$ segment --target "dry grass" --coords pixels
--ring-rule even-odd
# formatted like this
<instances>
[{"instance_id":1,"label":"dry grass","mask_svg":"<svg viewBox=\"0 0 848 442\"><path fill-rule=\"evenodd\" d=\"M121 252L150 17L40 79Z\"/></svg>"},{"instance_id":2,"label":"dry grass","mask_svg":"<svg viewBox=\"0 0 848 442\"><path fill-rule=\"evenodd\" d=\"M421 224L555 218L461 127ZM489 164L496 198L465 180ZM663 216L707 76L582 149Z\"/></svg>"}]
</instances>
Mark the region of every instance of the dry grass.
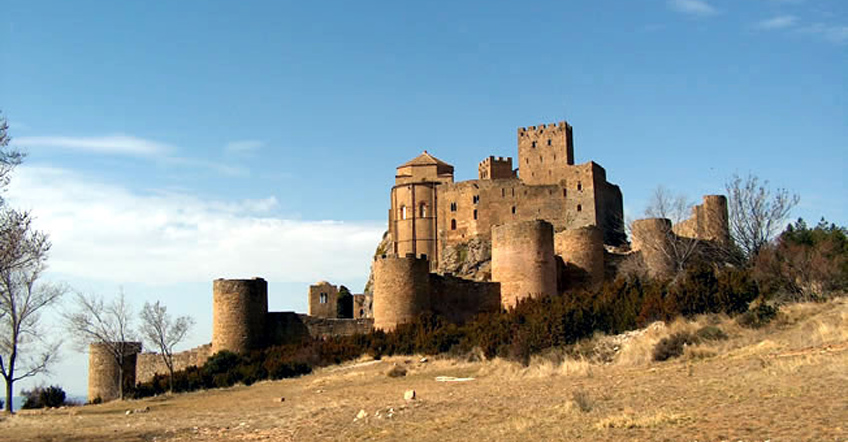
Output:
<instances>
[{"instance_id":1,"label":"dry grass","mask_svg":"<svg viewBox=\"0 0 848 442\"><path fill-rule=\"evenodd\" d=\"M829 303L788 306L776 322L757 330L742 329L726 318L710 316L659 326L623 337L599 336L581 346L603 345L604 358L568 358L564 352L552 352L533 358L528 368L502 360L479 362L441 357L422 364L419 357L395 357L377 361L362 360L321 370L302 378L179 395L17 415L0 421L0 441L199 441L420 440L424 441L467 440L593 440L602 441L643 440L848 441L848 301L838 300ZM725 341L709 341L687 348L684 357L656 364L649 361L654 343L677 331L694 331L707 324L718 325L730 338ZM395 365L406 370L406 377L390 378L385 375ZM474 379L464 382L437 382L439 375ZM419 400L403 401L403 392L414 388ZM127 409L151 408L147 413L124 415ZM361 409L365 417L355 419Z\"/></svg>"}]
</instances>

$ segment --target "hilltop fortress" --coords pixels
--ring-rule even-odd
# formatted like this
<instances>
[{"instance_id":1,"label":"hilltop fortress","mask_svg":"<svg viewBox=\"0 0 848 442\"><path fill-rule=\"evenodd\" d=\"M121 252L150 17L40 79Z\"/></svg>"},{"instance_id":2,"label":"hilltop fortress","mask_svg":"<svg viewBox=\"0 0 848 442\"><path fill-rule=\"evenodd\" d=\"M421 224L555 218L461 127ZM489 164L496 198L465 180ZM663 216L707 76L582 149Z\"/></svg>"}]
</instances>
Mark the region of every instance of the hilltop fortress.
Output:
<instances>
[{"instance_id":1,"label":"hilltop fortress","mask_svg":"<svg viewBox=\"0 0 848 442\"><path fill-rule=\"evenodd\" d=\"M387 232L376 252L366 293L353 295L351 313L339 307L339 288L324 280L308 287L308 314L268 311L268 283L262 278L234 280L217 279L213 283L213 327L211 343L173 356L176 370L204 363L212 354L224 350L242 352L308 339L368 332L375 328L389 331L427 312L461 324L479 314L512 307L522 299L555 294L581 288L591 288L616 277L621 262L633 261L652 276L666 276L675 270L668 251L677 239L689 238L702 250L729 243L727 204L725 196L707 195L702 204L694 207L692 217L677 224L662 218L640 220L632 223L632 246L626 240L621 189L607 180L606 170L595 162L574 165L573 127L562 122L517 129L518 161L515 169L512 158L490 156L478 164L478 179L454 183L454 167L426 152L397 167L390 198ZM89 400L117 398L119 369L97 343L90 347ZM140 353L141 345L130 345L134 357L127 358L123 382L143 382L168 371L157 353Z\"/></svg>"}]
</instances>

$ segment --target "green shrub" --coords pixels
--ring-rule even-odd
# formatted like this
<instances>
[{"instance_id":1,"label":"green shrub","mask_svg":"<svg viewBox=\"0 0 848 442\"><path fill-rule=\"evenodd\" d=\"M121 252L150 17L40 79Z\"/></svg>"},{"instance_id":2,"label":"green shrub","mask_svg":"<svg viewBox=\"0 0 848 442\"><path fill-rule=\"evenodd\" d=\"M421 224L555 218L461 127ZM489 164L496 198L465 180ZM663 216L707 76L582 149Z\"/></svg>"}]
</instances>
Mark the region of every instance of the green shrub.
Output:
<instances>
[{"instance_id":1,"label":"green shrub","mask_svg":"<svg viewBox=\"0 0 848 442\"><path fill-rule=\"evenodd\" d=\"M777 308L764 303L762 303L737 317L737 323L741 326L748 328L760 328L768 324L777 316L778 310Z\"/></svg>"},{"instance_id":2,"label":"green shrub","mask_svg":"<svg viewBox=\"0 0 848 442\"><path fill-rule=\"evenodd\" d=\"M669 359L681 356L683 354L685 346L697 343L697 338L689 332L678 332L659 341L655 346L653 352L653 361L665 361Z\"/></svg>"},{"instance_id":3,"label":"green shrub","mask_svg":"<svg viewBox=\"0 0 848 442\"><path fill-rule=\"evenodd\" d=\"M66 394L60 386L50 386L48 387L36 387L30 390L24 390L21 394L25 397L22 409L32 409L56 407L65 405Z\"/></svg>"}]
</instances>

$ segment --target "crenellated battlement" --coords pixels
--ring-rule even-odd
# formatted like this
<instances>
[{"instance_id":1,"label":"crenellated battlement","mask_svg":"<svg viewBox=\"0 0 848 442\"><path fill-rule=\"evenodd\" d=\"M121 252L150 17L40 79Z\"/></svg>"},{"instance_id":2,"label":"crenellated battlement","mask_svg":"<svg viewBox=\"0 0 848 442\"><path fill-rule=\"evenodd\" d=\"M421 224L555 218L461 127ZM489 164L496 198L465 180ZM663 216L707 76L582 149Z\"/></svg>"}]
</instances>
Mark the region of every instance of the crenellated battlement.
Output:
<instances>
[{"instance_id":1,"label":"crenellated battlement","mask_svg":"<svg viewBox=\"0 0 848 442\"><path fill-rule=\"evenodd\" d=\"M570 130L571 126L565 121L561 121L557 123L541 124L536 126L520 127L517 129L519 136L524 136L534 134L542 134L546 131L556 130L559 131L563 131Z\"/></svg>"}]
</instances>

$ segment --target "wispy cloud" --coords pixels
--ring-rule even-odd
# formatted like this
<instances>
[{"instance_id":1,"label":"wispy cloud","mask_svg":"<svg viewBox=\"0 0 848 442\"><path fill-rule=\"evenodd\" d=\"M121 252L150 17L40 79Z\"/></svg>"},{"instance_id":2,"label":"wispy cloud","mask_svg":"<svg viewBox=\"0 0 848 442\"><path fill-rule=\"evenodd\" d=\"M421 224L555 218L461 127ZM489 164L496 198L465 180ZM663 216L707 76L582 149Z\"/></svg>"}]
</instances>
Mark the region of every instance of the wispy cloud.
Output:
<instances>
[{"instance_id":1,"label":"wispy cloud","mask_svg":"<svg viewBox=\"0 0 848 442\"><path fill-rule=\"evenodd\" d=\"M41 136L19 137L14 140L16 145L27 148L42 148L47 147L94 153L136 156L154 156L167 154L175 149L171 146L146 139L119 134L117 135L86 137L58 136Z\"/></svg>"},{"instance_id":2,"label":"wispy cloud","mask_svg":"<svg viewBox=\"0 0 848 442\"><path fill-rule=\"evenodd\" d=\"M825 23L817 23L812 25L801 27L800 30L801 32L817 36L828 42L836 44L848 44L848 26L824 24Z\"/></svg>"},{"instance_id":3,"label":"wispy cloud","mask_svg":"<svg viewBox=\"0 0 848 442\"><path fill-rule=\"evenodd\" d=\"M301 282L328 278L338 280L360 279L367 275L373 251L386 226L378 221L370 223L290 219L272 215L279 203L275 197L237 201L206 200L187 193L164 192L142 194L63 169L25 166L18 168L8 191L9 202L16 207L32 210L37 215L36 227L50 233L52 244L50 270L72 279L98 280L113 283L150 283L152 275L161 284L208 281L220 277L246 277L258 275L278 282Z\"/></svg>"},{"instance_id":4,"label":"wispy cloud","mask_svg":"<svg viewBox=\"0 0 848 442\"><path fill-rule=\"evenodd\" d=\"M242 140L238 141L234 141L229 143L225 146L225 151L232 153L251 153L255 152L264 146L266 144L264 142L257 140Z\"/></svg>"},{"instance_id":5,"label":"wispy cloud","mask_svg":"<svg viewBox=\"0 0 848 442\"><path fill-rule=\"evenodd\" d=\"M671 9L684 14L702 17L709 17L717 14L718 10L707 2L703 0L668 0L667 3Z\"/></svg>"},{"instance_id":6,"label":"wispy cloud","mask_svg":"<svg viewBox=\"0 0 848 442\"><path fill-rule=\"evenodd\" d=\"M797 22L797 17L790 15L783 15L763 20L757 23L755 26L757 29L766 30L772 30L785 29L794 26Z\"/></svg>"}]
</instances>

